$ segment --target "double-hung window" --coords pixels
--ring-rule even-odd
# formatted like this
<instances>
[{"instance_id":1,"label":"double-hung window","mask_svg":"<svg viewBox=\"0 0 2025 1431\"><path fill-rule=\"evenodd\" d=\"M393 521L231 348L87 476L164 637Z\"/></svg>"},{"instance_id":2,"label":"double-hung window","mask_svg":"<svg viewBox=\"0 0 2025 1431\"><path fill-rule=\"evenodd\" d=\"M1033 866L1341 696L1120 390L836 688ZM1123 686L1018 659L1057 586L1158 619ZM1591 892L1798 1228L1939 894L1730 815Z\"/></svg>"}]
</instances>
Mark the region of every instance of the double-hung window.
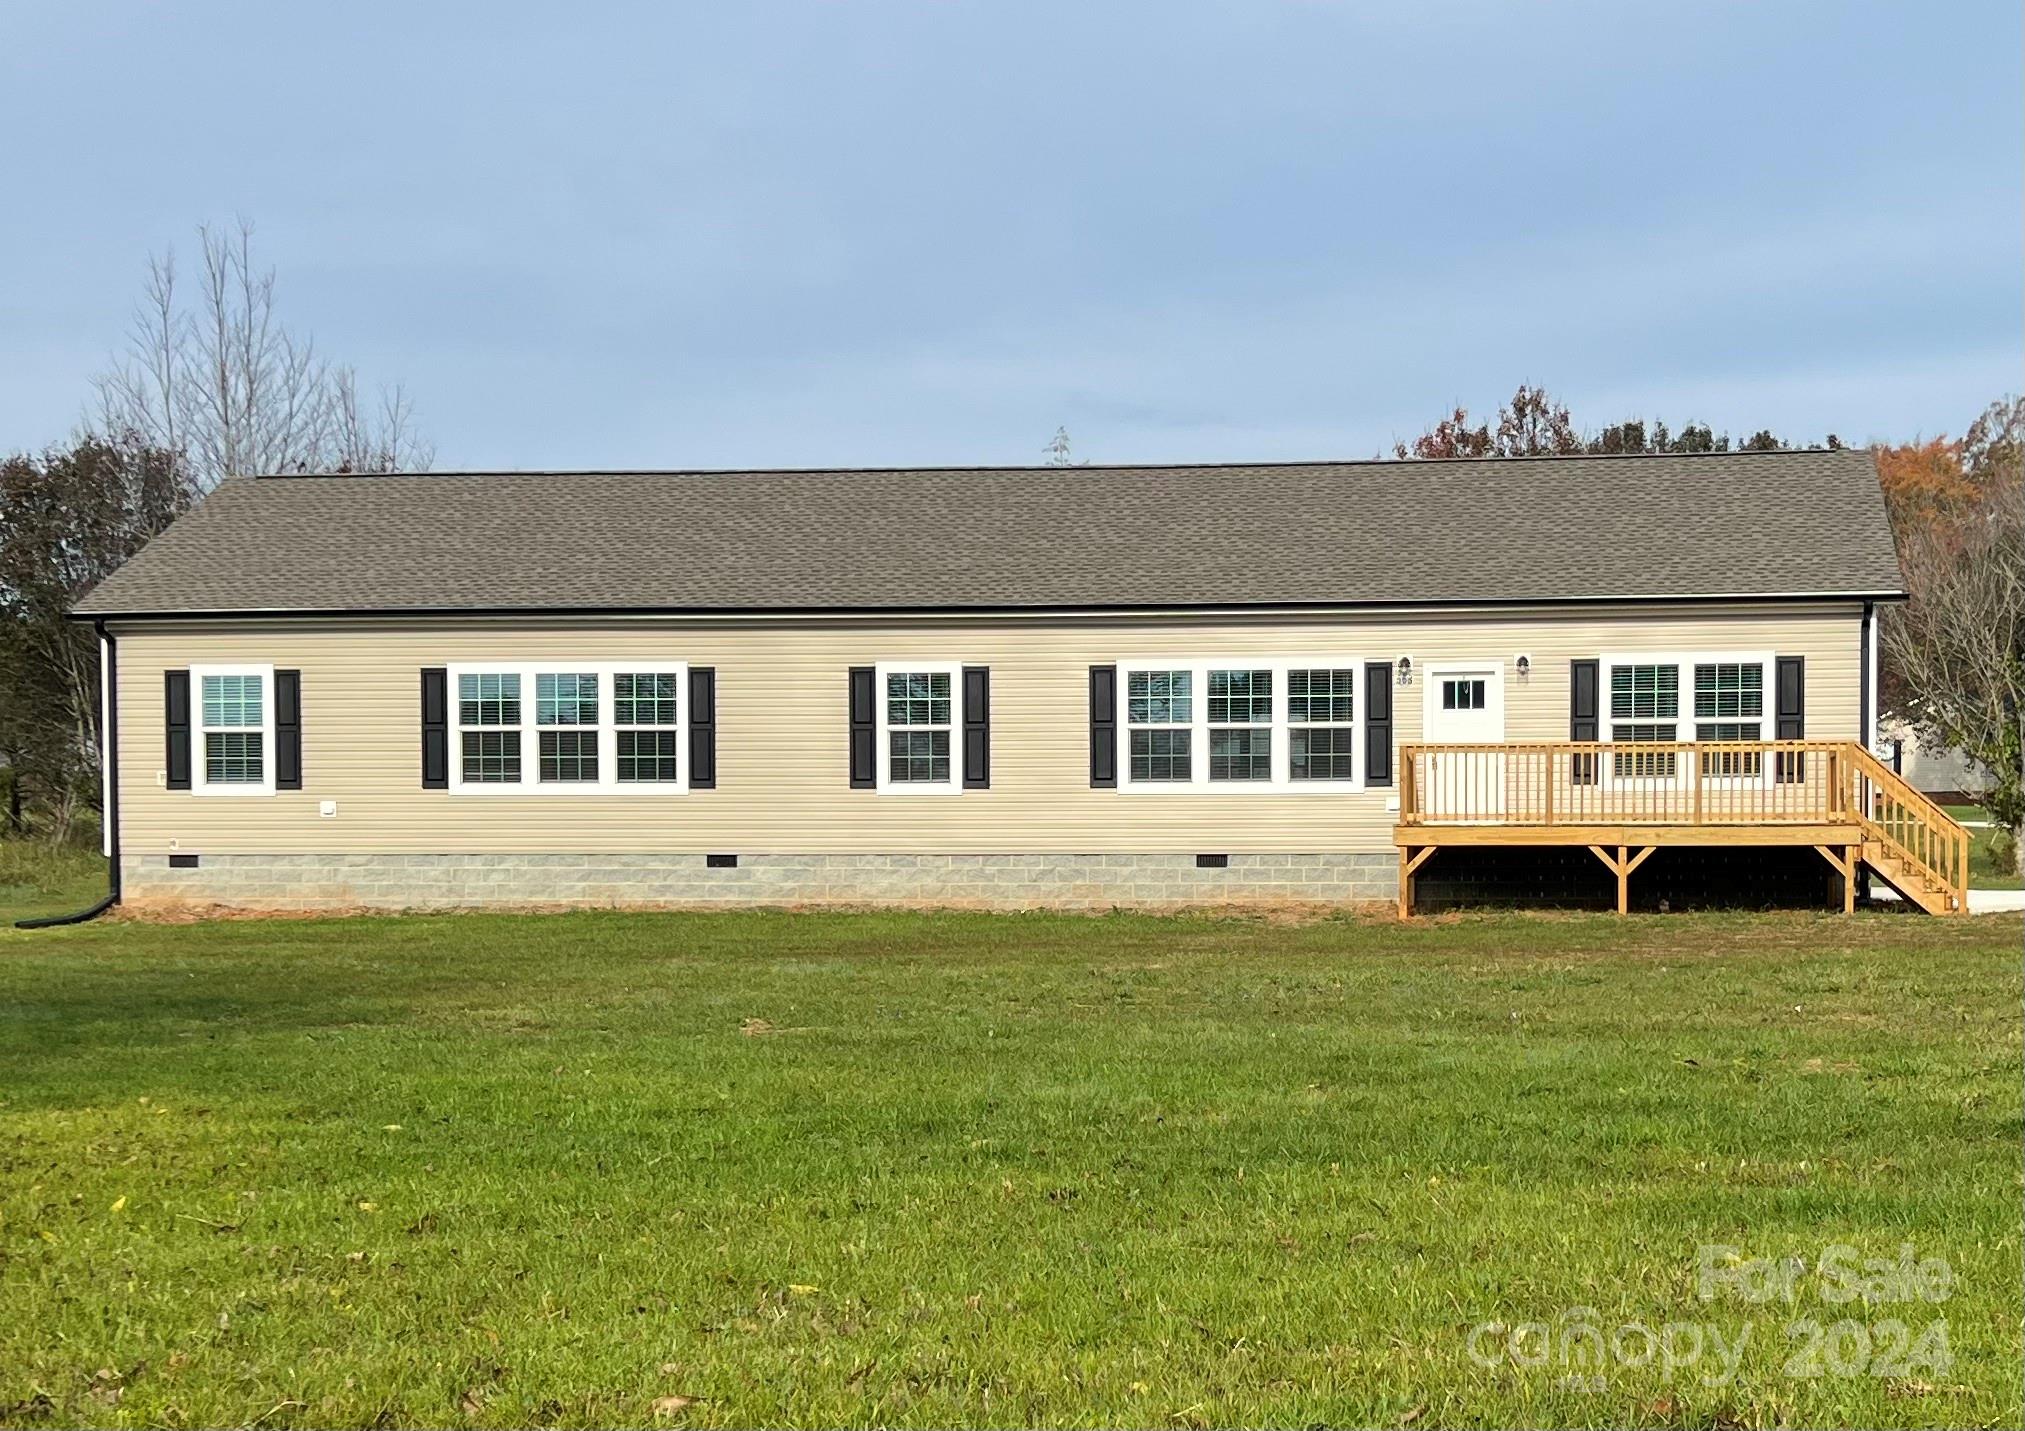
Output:
<instances>
[{"instance_id":1,"label":"double-hung window","mask_svg":"<svg viewBox=\"0 0 2025 1431\"><path fill-rule=\"evenodd\" d=\"M1605 658L1609 708L1609 739L1615 742L1754 742L1764 739L1763 699L1773 660L1768 654L1690 653L1679 655L1629 655ZM1682 773L1676 751L1618 751L1613 754L1612 773L1615 778L1677 779ZM1761 755L1754 751L1704 750L1699 774L1708 777L1759 778L1765 770ZM1683 710L1683 681L1693 713L1691 725Z\"/></svg>"},{"instance_id":2,"label":"double-hung window","mask_svg":"<svg viewBox=\"0 0 2025 1431\"><path fill-rule=\"evenodd\" d=\"M1348 667L1322 668L1294 667L1287 672L1289 778L1294 781L1352 781L1356 778L1355 669Z\"/></svg>"},{"instance_id":3,"label":"double-hung window","mask_svg":"<svg viewBox=\"0 0 2025 1431\"><path fill-rule=\"evenodd\" d=\"M1675 662L1653 663L1614 665L1611 672L1611 739L1615 742L1674 742L1678 736L1679 667ZM1619 778L1673 778L1676 773L1676 756L1672 751L1619 752L1613 756L1613 774Z\"/></svg>"},{"instance_id":4,"label":"double-hung window","mask_svg":"<svg viewBox=\"0 0 2025 1431\"><path fill-rule=\"evenodd\" d=\"M888 793L958 794L957 734L962 727L960 666L952 663L886 663L875 667L875 688L879 699L877 788Z\"/></svg>"},{"instance_id":5,"label":"double-hung window","mask_svg":"<svg viewBox=\"0 0 2025 1431\"><path fill-rule=\"evenodd\" d=\"M192 666L191 670L199 738L195 788L203 793L263 795L275 792L272 759L274 743L271 666Z\"/></svg>"},{"instance_id":6,"label":"double-hung window","mask_svg":"<svg viewBox=\"0 0 2025 1431\"><path fill-rule=\"evenodd\" d=\"M686 664L635 661L618 663L490 663L450 667L455 722L450 788L468 793L682 793L686 788Z\"/></svg>"},{"instance_id":7,"label":"double-hung window","mask_svg":"<svg viewBox=\"0 0 2025 1431\"><path fill-rule=\"evenodd\" d=\"M541 673L536 674L539 780L545 784L556 783L597 784L599 777L599 677L595 672Z\"/></svg>"},{"instance_id":8,"label":"double-hung window","mask_svg":"<svg viewBox=\"0 0 2025 1431\"><path fill-rule=\"evenodd\" d=\"M1324 790L1356 788L1359 782L1358 663L1350 659L1293 660L1274 658L1120 663L1125 705L1120 730L1121 789L1148 791Z\"/></svg>"},{"instance_id":9,"label":"double-hung window","mask_svg":"<svg viewBox=\"0 0 2025 1431\"><path fill-rule=\"evenodd\" d=\"M1268 668L1212 669L1208 673L1209 777L1212 782L1273 780L1273 743L1274 671Z\"/></svg>"},{"instance_id":10,"label":"double-hung window","mask_svg":"<svg viewBox=\"0 0 2025 1431\"><path fill-rule=\"evenodd\" d=\"M461 672L457 679L460 782L466 785L519 785L522 777L521 673L512 671Z\"/></svg>"},{"instance_id":11,"label":"double-hung window","mask_svg":"<svg viewBox=\"0 0 2025 1431\"><path fill-rule=\"evenodd\" d=\"M1765 671L1762 662L1697 662L1694 668L1695 737L1698 742L1761 741ZM1715 750L1702 753L1702 774L1709 775L1755 777L1762 773L1762 756L1757 751Z\"/></svg>"},{"instance_id":12,"label":"double-hung window","mask_svg":"<svg viewBox=\"0 0 2025 1431\"><path fill-rule=\"evenodd\" d=\"M619 784L673 783L681 778L681 744L677 730L681 702L678 679L672 672L628 671L614 672L615 775Z\"/></svg>"},{"instance_id":13,"label":"double-hung window","mask_svg":"<svg viewBox=\"0 0 2025 1431\"><path fill-rule=\"evenodd\" d=\"M1128 784L1193 783L1193 690L1194 672L1189 669L1147 669L1129 671L1126 678L1127 698L1126 702L1128 747L1127 776Z\"/></svg>"}]
</instances>

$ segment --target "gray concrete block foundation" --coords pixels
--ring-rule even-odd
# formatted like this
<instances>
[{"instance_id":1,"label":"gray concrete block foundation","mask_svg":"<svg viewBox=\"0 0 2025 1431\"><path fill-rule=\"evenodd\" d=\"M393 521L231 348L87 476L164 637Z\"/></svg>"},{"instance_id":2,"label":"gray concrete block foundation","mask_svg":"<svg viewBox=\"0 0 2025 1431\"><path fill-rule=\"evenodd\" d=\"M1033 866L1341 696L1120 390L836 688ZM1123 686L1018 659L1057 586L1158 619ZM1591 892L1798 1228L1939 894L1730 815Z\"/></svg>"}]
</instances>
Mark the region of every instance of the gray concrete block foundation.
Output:
<instances>
[{"instance_id":1,"label":"gray concrete block foundation","mask_svg":"<svg viewBox=\"0 0 2025 1431\"><path fill-rule=\"evenodd\" d=\"M711 868L704 854L473 854L423 855L199 854L197 868L170 868L166 855L128 856L122 860L123 898L131 905L202 904L254 909L447 908L498 905L753 907L808 905L1082 910L1362 902L1396 897L1396 857L1390 853L1230 854L1227 868L1198 868L1194 855L893 855L741 854L736 868Z\"/></svg>"}]
</instances>

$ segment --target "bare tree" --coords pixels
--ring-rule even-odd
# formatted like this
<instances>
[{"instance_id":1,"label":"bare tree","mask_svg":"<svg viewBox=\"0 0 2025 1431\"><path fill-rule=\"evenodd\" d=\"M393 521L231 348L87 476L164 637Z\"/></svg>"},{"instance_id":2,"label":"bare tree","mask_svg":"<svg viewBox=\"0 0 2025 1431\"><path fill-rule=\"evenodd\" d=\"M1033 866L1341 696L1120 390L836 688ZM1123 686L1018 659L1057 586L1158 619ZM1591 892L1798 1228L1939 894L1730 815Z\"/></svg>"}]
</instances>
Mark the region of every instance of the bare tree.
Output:
<instances>
[{"instance_id":1,"label":"bare tree","mask_svg":"<svg viewBox=\"0 0 2025 1431\"><path fill-rule=\"evenodd\" d=\"M1912 599L1886 622L1883 639L1901 682L1900 712L1935 749L1957 748L1990 770L1995 783L1984 802L1993 819L2011 830L2016 851L2025 808L2021 761L2025 761L2025 485L2014 471L1988 488L1983 500L1958 522L1920 524L1900 533L1901 558ZM2025 849L2016 856L2025 871Z\"/></svg>"},{"instance_id":2,"label":"bare tree","mask_svg":"<svg viewBox=\"0 0 2025 1431\"><path fill-rule=\"evenodd\" d=\"M151 445L183 453L193 479L203 491L225 476L278 472L380 471L427 468L434 453L414 432L410 403L398 387L386 391L372 409L359 402L355 372L320 356L311 337L295 335L277 317L274 272L257 266L251 251L252 225L242 219L230 235L199 226L200 267L193 307L184 302L173 252L152 259L125 350L95 381L99 402L98 431L134 433Z\"/></svg>"},{"instance_id":3,"label":"bare tree","mask_svg":"<svg viewBox=\"0 0 2025 1431\"><path fill-rule=\"evenodd\" d=\"M1045 465L1055 467L1088 466L1087 460L1078 460L1073 457L1071 439L1065 426L1058 426L1058 430L1042 450L1046 458Z\"/></svg>"}]
</instances>

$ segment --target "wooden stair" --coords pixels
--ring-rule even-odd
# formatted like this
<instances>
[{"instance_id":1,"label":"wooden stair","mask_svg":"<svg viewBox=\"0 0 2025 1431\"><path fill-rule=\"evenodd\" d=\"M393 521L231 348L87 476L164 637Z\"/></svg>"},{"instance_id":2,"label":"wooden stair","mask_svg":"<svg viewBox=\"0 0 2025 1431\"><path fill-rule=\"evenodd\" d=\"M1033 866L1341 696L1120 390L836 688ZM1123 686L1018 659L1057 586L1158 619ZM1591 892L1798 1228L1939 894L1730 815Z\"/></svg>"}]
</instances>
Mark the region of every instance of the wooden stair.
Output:
<instances>
[{"instance_id":1,"label":"wooden stair","mask_svg":"<svg viewBox=\"0 0 2025 1431\"><path fill-rule=\"evenodd\" d=\"M1958 900L1954 892L1936 878L1877 840L1866 840L1860 848L1861 859L1873 874L1881 878L1901 896L1930 914L1941 915L1964 912L1965 901Z\"/></svg>"},{"instance_id":2,"label":"wooden stair","mask_svg":"<svg viewBox=\"0 0 2025 1431\"><path fill-rule=\"evenodd\" d=\"M1957 821L1879 761L1862 745L1852 743L1846 751L1846 806L1864 835L1857 851L1862 863L1904 898L1932 915L1967 914L1969 833Z\"/></svg>"}]
</instances>

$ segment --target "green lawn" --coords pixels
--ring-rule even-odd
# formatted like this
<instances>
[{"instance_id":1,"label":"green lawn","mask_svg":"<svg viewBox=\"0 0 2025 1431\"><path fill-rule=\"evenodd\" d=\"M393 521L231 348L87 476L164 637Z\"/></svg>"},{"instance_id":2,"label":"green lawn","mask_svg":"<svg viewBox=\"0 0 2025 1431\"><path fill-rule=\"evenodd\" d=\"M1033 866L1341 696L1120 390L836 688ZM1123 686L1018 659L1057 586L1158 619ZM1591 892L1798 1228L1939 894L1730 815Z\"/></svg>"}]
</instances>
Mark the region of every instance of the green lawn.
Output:
<instances>
[{"instance_id":1,"label":"green lawn","mask_svg":"<svg viewBox=\"0 0 2025 1431\"><path fill-rule=\"evenodd\" d=\"M2021 1418L2021 919L1865 915L1480 917L1414 923L988 916L583 913L160 925L103 922L0 940L0 1422L47 1425L993 1424L2017 1425ZM1873 1257L1944 1258L1954 1277L1946 1301L1837 1304L1818 1270L1800 1276L1792 1304L1696 1295L1702 1244L1814 1264L1836 1243ZM1624 1333L1621 1359L1576 1369L1477 1327L1581 1320L1670 1330L1673 1366ZM1824 1367L1789 1325L1853 1323ZM1949 1360L1908 1362L1891 1351L1940 1321ZM1727 1382L1711 1334L1744 1351Z\"/></svg>"},{"instance_id":2,"label":"green lawn","mask_svg":"<svg viewBox=\"0 0 2025 1431\"><path fill-rule=\"evenodd\" d=\"M1987 889L2025 889L2025 878L2021 878L2014 863L1994 859L1991 850L1992 839L1998 832L1992 827L1971 829L1970 882L1972 888ZM1988 811L1977 806L1946 806L1947 812L1960 821L1988 822Z\"/></svg>"},{"instance_id":3,"label":"green lawn","mask_svg":"<svg viewBox=\"0 0 2025 1431\"><path fill-rule=\"evenodd\" d=\"M55 846L23 840L0 839L0 928L10 927L16 919L64 913L89 907L105 895L107 888L107 864L97 850Z\"/></svg>"}]
</instances>

